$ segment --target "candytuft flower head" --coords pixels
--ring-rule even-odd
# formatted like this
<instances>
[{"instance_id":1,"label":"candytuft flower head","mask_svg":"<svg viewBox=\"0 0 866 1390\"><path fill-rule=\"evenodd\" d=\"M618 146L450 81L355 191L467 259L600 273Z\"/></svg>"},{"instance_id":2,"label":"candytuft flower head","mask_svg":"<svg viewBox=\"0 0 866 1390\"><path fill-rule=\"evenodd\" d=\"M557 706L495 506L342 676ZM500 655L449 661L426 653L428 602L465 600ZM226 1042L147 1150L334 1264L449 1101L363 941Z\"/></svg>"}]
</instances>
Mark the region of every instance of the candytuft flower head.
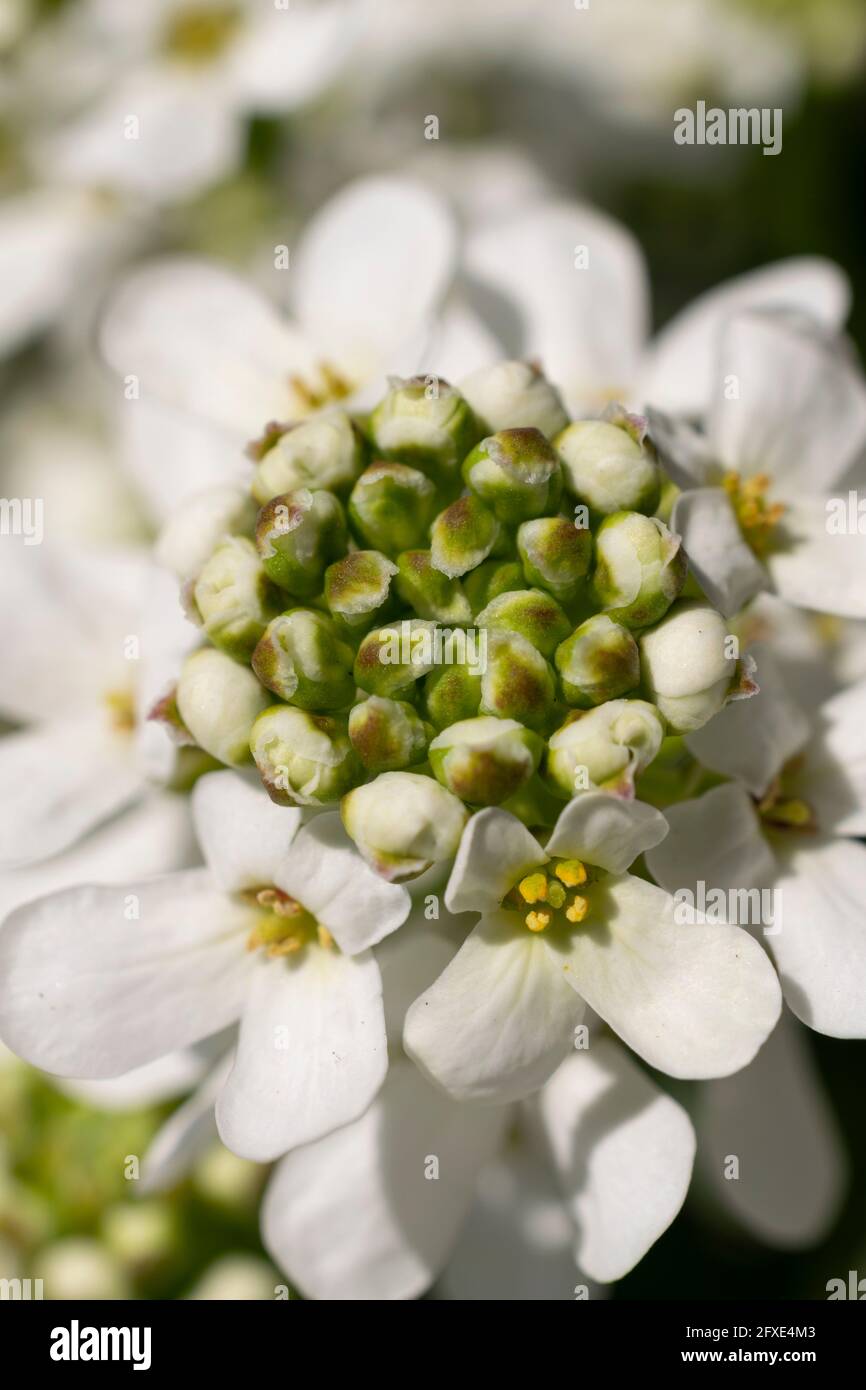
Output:
<instances>
[{"instance_id":1,"label":"candytuft flower head","mask_svg":"<svg viewBox=\"0 0 866 1390\"><path fill-rule=\"evenodd\" d=\"M430 764L438 780L464 802L474 805L497 805L514 795L528 780L538 767L543 749L542 738L514 720L485 715L452 724L433 739L429 751Z\"/></svg>"},{"instance_id":2,"label":"candytuft flower head","mask_svg":"<svg viewBox=\"0 0 866 1390\"><path fill-rule=\"evenodd\" d=\"M461 801L431 777L403 771L382 773L372 782L357 788L344 797L340 808L345 828L365 859L384 877L395 882L416 877L437 862L450 858L456 851L468 814Z\"/></svg>"},{"instance_id":3,"label":"candytuft flower head","mask_svg":"<svg viewBox=\"0 0 866 1390\"><path fill-rule=\"evenodd\" d=\"M601 788L627 798L633 796L635 778L658 754L665 732L663 720L654 705L642 700L614 699L582 713L575 712L549 739L545 770L550 787L561 795L570 798L589 789Z\"/></svg>"},{"instance_id":4,"label":"candytuft flower head","mask_svg":"<svg viewBox=\"0 0 866 1390\"><path fill-rule=\"evenodd\" d=\"M390 378L388 393L371 414L370 429L375 448L386 459L390 458L415 465L441 484L453 487L459 481L459 465L480 436L481 430L468 403L458 390L442 379L432 376L417 376L408 379Z\"/></svg>"},{"instance_id":5,"label":"candytuft flower head","mask_svg":"<svg viewBox=\"0 0 866 1390\"><path fill-rule=\"evenodd\" d=\"M359 537L368 545L391 556L423 545L437 509L437 494L435 484L422 472L403 463L380 461L368 466L358 479L350 495L348 506L350 520Z\"/></svg>"},{"instance_id":6,"label":"candytuft flower head","mask_svg":"<svg viewBox=\"0 0 866 1390\"><path fill-rule=\"evenodd\" d=\"M362 434L344 411L332 409L310 419L291 425L269 427L262 439L253 443L248 451L257 464L251 493L261 507L276 496L307 488L325 488L347 492L364 465L366 445Z\"/></svg>"},{"instance_id":7,"label":"candytuft flower head","mask_svg":"<svg viewBox=\"0 0 866 1390\"><path fill-rule=\"evenodd\" d=\"M564 697L569 704L581 708L588 708L622 696L635 689L640 681L640 659L637 643L628 628L604 614L597 614L581 624L557 647L554 658Z\"/></svg>"},{"instance_id":8,"label":"candytuft flower head","mask_svg":"<svg viewBox=\"0 0 866 1390\"><path fill-rule=\"evenodd\" d=\"M688 562L680 542L659 519L631 511L620 511L608 516L601 524L595 536L596 564L592 582L593 594L597 602L612 619L631 628L645 627L661 618L681 592L687 576Z\"/></svg>"},{"instance_id":9,"label":"candytuft flower head","mask_svg":"<svg viewBox=\"0 0 866 1390\"><path fill-rule=\"evenodd\" d=\"M555 511L561 492L561 472L556 452L540 431L529 426L503 430L482 440L468 455L463 464L463 476L467 485L493 512L502 523L511 525Z\"/></svg>"},{"instance_id":10,"label":"candytuft flower head","mask_svg":"<svg viewBox=\"0 0 866 1390\"><path fill-rule=\"evenodd\" d=\"M307 710L331 710L343 708L351 703L355 688L352 672L354 652L340 637L333 622L318 610L297 608L272 619L252 654L252 666L261 683L283 700Z\"/></svg>"},{"instance_id":11,"label":"candytuft flower head","mask_svg":"<svg viewBox=\"0 0 866 1390\"><path fill-rule=\"evenodd\" d=\"M460 383L461 389L483 427L491 433L516 428L535 428L550 440L567 425L568 417L558 391L535 364L521 361L505 361L478 369Z\"/></svg>"},{"instance_id":12,"label":"candytuft flower head","mask_svg":"<svg viewBox=\"0 0 866 1390\"><path fill-rule=\"evenodd\" d=\"M642 684L673 732L686 733L701 729L733 696L746 696L756 689L732 652L731 641L724 618L707 603L696 600L680 600L660 622L639 636Z\"/></svg>"},{"instance_id":13,"label":"candytuft flower head","mask_svg":"<svg viewBox=\"0 0 866 1390\"><path fill-rule=\"evenodd\" d=\"M288 705L273 705L256 718L249 737L249 746L266 791L273 801L281 805L323 806L335 803L352 787L362 780L363 768L349 739L345 720L323 714L316 714Z\"/></svg>"},{"instance_id":14,"label":"candytuft flower head","mask_svg":"<svg viewBox=\"0 0 866 1390\"><path fill-rule=\"evenodd\" d=\"M643 418L628 414L620 407L613 406L601 419L576 421L568 425L553 441L561 459L566 486L577 500L587 505L594 516L603 517L622 510L651 514L658 505L661 488L661 473L652 444L646 437L647 423Z\"/></svg>"},{"instance_id":15,"label":"candytuft flower head","mask_svg":"<svg viewBox=\"0 0 866 1390\"><path fill-rule=\"evenodd\" d=\"M280 588L297 597L304 598L314 597L321 592L326 568L330 562L345 552L347 539L345 519L340 501L327 490L301 490L274 497L260 510L256 525L256 544L267 574Z\"/></svg>"}]
</instances>

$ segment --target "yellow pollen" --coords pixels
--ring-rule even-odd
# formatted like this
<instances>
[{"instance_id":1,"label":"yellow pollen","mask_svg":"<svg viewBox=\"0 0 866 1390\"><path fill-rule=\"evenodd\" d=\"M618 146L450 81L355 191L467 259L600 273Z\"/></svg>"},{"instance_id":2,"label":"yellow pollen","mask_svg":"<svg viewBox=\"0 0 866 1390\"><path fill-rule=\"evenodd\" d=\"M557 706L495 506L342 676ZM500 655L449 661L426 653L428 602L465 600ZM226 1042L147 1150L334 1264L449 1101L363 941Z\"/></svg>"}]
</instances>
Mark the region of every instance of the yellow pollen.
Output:
<instances>
[{"instance_id":1,"label":"yellow pollen","mask_svg":"<svg viewBox=\"0 0 866 1390\"><path fill-rule=\"evenodd\" d=\"M770 818L776 821L796 827L804 827L812 824L812 814L811 809L805 801L797 798L782 799L770 807L769 812Z\"/></svg>"},{"instance_id":2,"label":"yellow pollen","mask_svg":"<svg viewBox=\"0 0 866 1390\"><path fill-rule=\"evenodd\" d=\"M582 861L575 859L563 860L556 864L554 871L556 878L567 887L578 887L587 881L587 871Z\"/></svg>"},{"instance_id":3,"label":"yellow pollen","mask_svg":"<svg viewBox=\"0 0 866 1390\"><path fill-rule=\"evenodd\" d=\"M244 892L243 897L263 910L249 934L247 941L247 950L263 949L269 958L294 954L316 940L323 946L333 945L331 935L300 902L276 887L269 886Z\"/></svg>"},{"instance_id":4,"label":"yellow pollen","mask_svg":"<svg viewBox=\"0 0 866 1390\"><path fill-rule=\"evenodd\" d=\"M526 925L531 932L536 933L540 932L550 925L552 918L552 913L545 910L532 911L527 914L525 918Z\"/></svg>"},{"instance_id":5,"label":"yellow pollen","mask_svg":"<svg viewBox=\"0 0 866 1390\"><path fill-rule=\"evenodd\" d=\"M589 900L583 896L575 895L572 900L565 913L566 918L573 923L581 923L585 918L589 910Z\"/></svg>"},{"instance_id":6,"label":"yellow pollen","mask_svg":"<svg viewBox=\"0 0 866 1390\"><path fill-rule=\"evenodd\" d=\"M548 881L546 875L541 871L537 871L523 878L518 885L518 891L522 899L529 904L546 901L547 897Z\"/></svg>"},{"instance_id":7,"label":"yellow pollen","mask_svg":"<svg viewBox=\"0 0 866 1390\"><path fill-rule=\"evenodd\" d=\"M210 63L220 57L235 36L240 24L240 12L236 4L193 4L182 7L172 18L164 34L163 45L166 53L179 61L198 66Z\"/></svg>"},{"instance_id":8,"label":"yellow pollen","mask_svg":"<svg viewBox=\"0 0 866 1390\"><path fill-rule=\"evenodd\" d=\"M766 497L772 481L769 475L760 473L744 480L737 471L727 471L722 478L722 485L728 496L746 541L754 552L760 555L766 549L775 528L782 519L785 509L782 503L769 504Z\"/></svg>"},{"instance_id":9,"label":"yellow pollen","mask_svg":"<svg viewBox=\"0 0 866 1390\"><path fill-rule=\"evenodd\" d=\"M313 412L332 402L344 399L352 394L352 386L328 361L322 361L317 367L320 384L315 384L296 373L289 377L289 385L298 398L303 409Z\"/></svg>"},{"instance_id":10,"label":"yellow pollen","mask_svg":"<svg viewBox=\"0 0 866 1390\"><path fill-rule=\"evenodd\" d=\"M108 707L110 720L113 728L119 733L131 733L135 727L135 709L133 696L130 691L120 689L106 692L104 699Z\"/></svg>"}]
</instances>

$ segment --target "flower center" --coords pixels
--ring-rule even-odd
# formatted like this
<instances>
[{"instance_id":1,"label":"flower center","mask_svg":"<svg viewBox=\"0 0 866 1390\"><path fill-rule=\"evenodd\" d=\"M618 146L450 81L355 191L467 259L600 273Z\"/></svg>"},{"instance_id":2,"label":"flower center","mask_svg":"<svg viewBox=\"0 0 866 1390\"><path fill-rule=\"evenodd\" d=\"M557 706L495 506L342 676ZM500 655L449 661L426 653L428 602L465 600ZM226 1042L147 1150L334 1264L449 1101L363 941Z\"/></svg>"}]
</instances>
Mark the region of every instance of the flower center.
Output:
<instances>
[{"instance_id":1,"label":"flower center","mask_svg":"<svg viewBox=\"0 0 866 1390\"><path fill-rule=\"evenodd\" d=\"M760 817L767 825L777 828L793 830L814 831L818 825L812 808L807 801L793 792L791 782L801 770L803 759L799 757L791 760L773 781L764 795L757 803L757 810Z\"/></svg>"},{"instance_id":2,"label":"flower center","mask_svg":"<svg viewBox=\"0 0 866 1390\"><path fill-rule=\"evenodd\" d=\"M117 733L128 734L134 731L136 723L134 698L132 692L127 689L121 688L105 692L103 697L108 710L111 726Z\"/></svg>"},{"instance_id":3,"label":"flower center","mask_svg":"<svg viewBox=\"0 0 866 1390\"><path fill-rule=\"evenodd\" d=\"M325 949L333 947L333 939L329 931L297 900L276 887L268 886L250 890L241 895L248 901L263 909L248 937L247 950L264 949L266 955L271 958L298 953L306 946L316 943Z\"/></svg>"},{"instance_id":4,"label":"flower center","mask_svg":"<svg viewBox=\"0 0 866 1390\"><path fill-rule=\"evenodd\" d=\"M768 548L776 527L784 514L785 509L782 503L768 503L767 496L771 480L767 474L757 474L744 480L737 471L726 471L722 479L722 485L731 503L745 540L756 555L763 555Z\"/></svg>"},{"instance_id":5,"label":"flower center","mask_svg":"<svg viewBox=\"0 0 866 1390\"><path fill-rule=\"evenodd\" d=\"M289 377L289 385L300 403L302 409L311 412L321 409L326 405L345 399L352 394L353 386L330 362L324 360L316 365L316 379L295 374Z\"/></svg>"},{"instance_id":6,"label":"flower center","mask_svg":"<svg viewBox=\"0 0 866 1390\"><path fill-rule=\"evenodd\" d=\"M167 54L185 63L198 66L214 62L226 50L240 25L241 13L238 7L232 4L194 5L182 6L170 19L163 37L163 48Z\"/></svg>"},{"instance_id":7,"label":"flower center","mask_svg":"<svg viewBox=\"0 0 866 1390\"><path fill-rule=\"evenodd\" d=\"M524 876L509 892L503 902L503 906L520 912L527 929L534 933L544 931L552 925L568 923L573 926L582 922L589 912L590 901L580 890L588 884L590 875L582 860L572 859L553 859L548 865Z\"/></svg>"}]
</instances>

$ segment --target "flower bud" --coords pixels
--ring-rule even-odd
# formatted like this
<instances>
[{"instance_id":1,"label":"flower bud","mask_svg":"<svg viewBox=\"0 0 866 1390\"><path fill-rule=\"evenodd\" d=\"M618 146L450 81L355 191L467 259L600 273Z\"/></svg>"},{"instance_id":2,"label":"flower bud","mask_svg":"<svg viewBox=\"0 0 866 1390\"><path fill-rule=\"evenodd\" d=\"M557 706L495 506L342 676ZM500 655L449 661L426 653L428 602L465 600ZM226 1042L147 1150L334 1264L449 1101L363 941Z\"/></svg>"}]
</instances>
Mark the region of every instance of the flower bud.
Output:
<instances>
[{"instance_id":1,"label":"flower bud","mask_svg":"<svg viewBox=\"0 0 866 1390\"><path fill-rule=\"evenodd\" d=\"M487 433L523 426L535 427L550 440L568 424L568 416L557 390L533 363L519 361L504 361L477 370L461 382L461 391Z\"/></svg>"},{"instance_id":2,"label":"flower bud","mask_svg":"<svg viewBox=\"0 0 866 1390\"><path fill-rule=\"evenodd\" d=\"M687 576L688 562L680 540L660 520L637 513L621 511L608 516L596 532L596 565L591 588L596 601L612 619L631 628L642 628L659 620L681 592Z\"/></svg>"},{"instance_id":3,"label":"flower bud","mask_svg":"<svg viewBox=\"0 0 866 1390\"><path fill-rule=\"evenodd\" d=\"M156 543L155 552L158 562L170 570L180 579L185 579L198 573L211 555L218 542L226 535L253 535L258 510L245 487L226 484L207 489L190 497L180 504L166 521Z\"/></svg>"},{"instance_id":4,"label":"flower bud","mask_svg":"<svg viewBox=\"0 0 866 1390\"><path fill-rule=\"evenodd\" d=\"M433 566L449 577L456 578L473 569L487 558L499 538L500 524L490 510L472 493L459 498L437 516L431 527L431 553Z\"/></svg>"},{"instance_id":5,"label":"flower bud","mask_svg":"<svg viewBox=\"0 0 866 1390\"><path fill-rule=\"evenodd\" d=\"M521 589L506 592L491 600L477 616L476 622L479 627L495 630L514 632L525 638L547 658L551 658L557 648L570 633L571 623L562 608L551 595L539 589Z\"/></svg>"},{"instance_id":6,"label":"flower bud","mask_svg":"<svg viewBox=\"0 0 866 1390\"><path fill-rule=\"evenodd\" d=\"M486 561L467 574L463 580L463 587L471 606L473 613L477 613L489 604L492 600L509 591L525 589L525 579L520 561L496 558Z\"/></svg>"},{"instance_id":7,"label":"flower bud","mask_svg":"<svg viewBox=\"0 0 866 1390\"><path fill-rule=\"evenodd\" d=\"M354 664L355 683L368 693L387 696L406 690L418 679L432 670L435 663L435 623L418 618L411 618L373 630L365 636L359 647Z\"/></svg>"},{"instance_id":8,"label":"flower bud","mask_svg":"<svg viewBox=\"0 0 866 1390\"><path fill-rule=\"evenodd\" d=\"M396 582L397 593L420 617L445 623L458 624L470 623L472 616L471 607L459 581L449 577L433 567L431 551L418 549L407 551L399 555L397 562L399 572Z\"/></svg>"},{"instance_id":9,"label":"flower bud","mask_svg":"<svg viewBox=\"0 0 866 1390\"><path fill-rule=\"evenodd\" d=\"M640 679L640 662L637 644L629 629L603 614L598 614L583 622L556 650L555 661L565 699L572 706L588 708L619 697L636 688Z\"/></svg>"},{"instance_id":10,"label":"flower bud","mask_svg":"<svg viewBox=\"0 0 866 1390\"><path fill-rule=\"evenodd\" d=\"M422 720L414 708L408 703L378 696L370 696L353 707L349 715L348 730L352 744L366 771L374 773L404 769L425 761L429 741L433 734L432 728Z\"/></svg>"},{"instance_id":11,"label":"flower bud","mask_svg":"<svg viewBox=\"0 0 866 1390\"><path fill-rule=\"evenodd\" d=\"M236 765L249 761L249 741L251 729L258 715L270 702L270 697L250 670L214 648L203 648L188 656L182 668L177 688L176 701L181 719L197 745L223 764Z\"/></svg>"},{"instance_id":12,"label":"flower bud","mask_svg":"<svg viewBox=\"0 0 866 1390\"><path fill-rule=\"evenodd\" d=\"M517 531L517 545L527 583L549 590L561 603L571 603L582 591L592 557L592 538L588 529L578 526L570 519L558 515L524 522Z\"/></svg>"},{"instance_id":13,"label":"flower bud","mask_svg":"<svg viewBox=\"0 0 866 1390\"><path fill-rule=\"evenodd\" d=\"M701 728L724 705L737 677L737 658L729 652L730 644L724 617L703 600L681 600L673 606L663 619L639 637L642 684L673 732L688 733Z\"/></svg>"},{"instance_id":14,"label":"flower bud","mask_svg":"<svg viewBox=\"0 0 866 1390\"><path fill-rule=\"evenodd\" d=\"M372 413L370 420L370 432L377 449L384 457L414 464L424 472L444 482L458 480L460 463L479 438L481 432L470 406L458 390L445 381L434 377L417 376L409 379L391 378L389 391Z\"/></svg>"},{"instance_id":15,"label":"flower bud","mask_svg":"<svg viewBox=\"0 0 866 1390\"><path fill-rule=\"evenodd\" d=\"M561 470L556 452L542 433L532 427L514 427L485 438L470 452L463 464L463 476L467 485L490 509L501 523L511 525L555 511L561 492Z\"/></svg>"},{"instance_id":16,"label":"flower bud","mask_svg":"<svg viewBox=\"0 0 866 1390\"><path fill-rule=\"evenodd\" d=\"M435 728L441 730L453 723L473 717L478 713L481 699L481 671L473 671L467 662L437 668L428 675L424 684L424 701L428 717Z\"/></svg>"},{"instance_id":17,"label":"flower bud","mask_svg":"<svg viewBox=\"0 0 866 1390\"><path fill-rule=\"evenodd\" d=\"M327 805L337 801L363 779L363 769L349 739L345 721L329 715L312 713L289 705L273 705L258 716L252 729L249 745L264 786L272 800L281 805Z\"/></svg>"},{"instance_id":18,"label":"flower bud","mask_svg":"<svg viewBox=\"0 0 866 1390\"><path fill-rule=\"evenodd\" d=\"M502 719L514 719L532 729L544 732L549 728L556 711L556 684L553 670L538 650L527 640L516 633L495 630L490 632L486 668L481 677L481 692L480 713L494 715Z\"/></svg>"},{"instance_id":19,"label":"flower bud","mask_svg":"<svg viewBox=\"0 0 866 1390\"><path fill-rule=\"evenodd\" d=\"M397 566L383 554L374 550L363 550L349 553L329 566L324 575L324 597L331 614L351 629L367 627L391 606L391 580L397 572Z\"/></svg>"},{"instance_id":20,"label":"flower bud","mask_svg":"<svg viewBox=\"0 0 866 1390\"><path fill-rule=\"evenodd\" d=\"M664 725L655 706L642 700L619 699L609 701L583 713L573 713L567 722L549 738L545 774L551 788L568 799L586 789L601 789L627 796L633 795L634 780L659 752L664 735Z\"/></svg>"},{"instance_id":21,"label":"flower bud","mask_svg":"<svg viewBox=\"0 0 866 1390\"><path fill-rule=\"evenodd\" d=\"M344 410L333 409L319 414L310 419L284 427L270 426L261 440L250 446L248 452L257 462L252 488L253 496L261 506L278 496L304 488L347 489L360 472L364 462L365 440Z\"/></svg>"},{"instance_id":22,"label":"flower bud","mask_svg":"<svg viewBox=\"0 0 866 1390\"><path fill-rule=\"evenodd\" d=\"M593 514L604 516L623 510L651 514L658 504L661 487L661 473L653 447L646 438L646 422L640 417L629 415L620 407L615 407L602 419L575 421L553 440L562 462L565 486L581 502L585 503Z\"/></svg>"},{"instance_id":23,"label":"flower bud","mask_svg":"<svg viewBox=\"0 0 866 1390\"><path fill-rule=\"evenodd\" d=\"M450 858L456 852L468 814L461 801L432 778L416 773L397 771L383 773L373 781L356 789L343 798L341 812L345 828L363 856L377 872L392 882L417 877L434 863Z\"/></svg>"},{"instance_id":24,"label":"flower bud","mask_svg":"<svg viewBox=\"0 0 866 1390\"><path fill-rule=\"evenodd\" d=\"M330 710L342 708L351 703L356 690L352 672L354 656L352 648L340 639L334 624L325 614L315 610L297 608L272 619L252 655L252 667L261 683L282 699L306 710Z\"/></svg>"},{"instance_id":25,"label":"flower bud","mask_svg":"<svg viewBox=\"0 0 866 1390\"><path fill-rule=\"evenodd\" d=\"M345 552L347 541L346 525L341 504L331 492L301 489L274 498L261 508L256 525L256 544L266 572L275 583L294 596L307 598L321 594L325 570L330 562Z\"/></svg>"},{"instance_id":26,"label":"flower bud","mask_svg":"<svg viewBox=\"0 0 866 1390\"><path fill-rule=\"evenodd\" d=\"M197 577L192 592L194 608L211 643L237 660L247 661L278 606L274 590L265 573L253 542L242 536L226 536L219 542Z\"/></svg>"},{"instance_id":27,"label":"flower bud","mask_svg":"<svg viewBox=\"0 0 866 1390\"><path fill-rule=\"evenodd\" d=\"M430 745L429 755L431 767L440 782L463 801L475 805L497 805L516 793L532 776L539 764L544 745L540 737L514 720L484 715L456 723L439 733Z\"/></svg>"},{"instance_id":28,"label":"flower bud","mask_svg":"<svg viewBox=\"0 0 866 1390\"><path fill-rule=\"evenodd\" d=\"M348 505L350 520L358 536L369 546L391 556L406 550L424 545L438 505L435 485L424 473L405 464L379 461L367 468L357 480L350 496Z\"/></svg>"}]
</instances>

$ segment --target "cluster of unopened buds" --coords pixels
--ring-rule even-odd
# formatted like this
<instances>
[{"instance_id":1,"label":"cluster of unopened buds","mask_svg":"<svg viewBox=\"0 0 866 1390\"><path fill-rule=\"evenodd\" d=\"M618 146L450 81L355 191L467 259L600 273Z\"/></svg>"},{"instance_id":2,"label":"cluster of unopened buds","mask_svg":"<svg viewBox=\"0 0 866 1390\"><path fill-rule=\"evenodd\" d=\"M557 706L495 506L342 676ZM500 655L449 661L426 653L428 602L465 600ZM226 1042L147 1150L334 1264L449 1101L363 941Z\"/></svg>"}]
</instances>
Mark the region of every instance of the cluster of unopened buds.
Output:
<instances>
[{"instance_id":1,"label":"cluster of unopened buds","mask_svg":"<svg viewBox=\"0 0 866 1390\"><path fill-rule=\"evenodd\" d=\"M573 796L598 789L628 798L667 734L695 732L729 701L755 689L722 618L692 582L681 543L662 519L672 495L643 419L614 406L599 419L569 421L556 389L533 364L504 362L475 373L459 389L433 376L391 380L382 401L363 419L335 407L297 424L270 423L249 451L254 468L249 498L188 503L163 536L162 553L185 579L185 603L208 642L186 660L173 697L159 708L178 734L224 765L239 766L253 759L271 800L289 806L340 809L344 826L367 861L389 881L408 880L455 853L470 810L501 805L533 830L547 830ZM530 929L541 930L564 913L578 922L581 900L561 873L543 887L523 885Z\"/></svg>"}]
</instances>

